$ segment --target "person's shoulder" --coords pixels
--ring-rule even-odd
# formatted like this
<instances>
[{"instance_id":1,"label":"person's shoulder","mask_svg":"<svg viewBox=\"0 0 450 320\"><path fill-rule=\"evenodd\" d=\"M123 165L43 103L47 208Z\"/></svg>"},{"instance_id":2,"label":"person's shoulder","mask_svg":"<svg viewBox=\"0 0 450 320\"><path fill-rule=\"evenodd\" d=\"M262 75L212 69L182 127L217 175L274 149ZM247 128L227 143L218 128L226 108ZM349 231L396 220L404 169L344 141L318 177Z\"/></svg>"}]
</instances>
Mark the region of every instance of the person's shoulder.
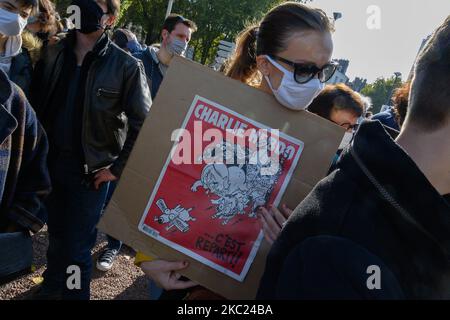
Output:
<instances>
[{"instance_id":1,"label":"person's shoulder","mask_svg":"<svg viewBox=\"0 0 450 320\"><path fill-rule=\"evenodd\" d=\"M381 112L379 113L378 113L372 116L371 119L373 120L383 118L387 116L388 114L385 112Z\"/></svg>"},{"instance_id":2,"label":"person's shoulder","mask_svg":"<svg viewBox=\"0 0 450 320\"><path fill-rule=\"evenodd\" d=\"M327 226L331 229L340 224L346 215L355 196L357 187L355 183L348 174L344 170L338 169L320 181L297 207L294 211L293 216L289 221L302 224L308 221L319 227Z\"/></svg>"},{"instance_id":3,"label":"person's shoulder","mask_svg":"<svg viewBox=\"0 0 450 320\"><path fill-rule=\"evenodd\" d=\"M27 126L30 122L36 121L36 115L34 110L30 104L24 92L18 85L13 82L11 82L12 97L11 102L10 111L12 115L16 118L19 123L22 121L21 118L27 122Z\"/></svg>"},{"instance_id":4,"label":"person's shoulder","mask_svg":"<svg viewBox=\"0 0 450 320\"><path fill-rule=\"evenodd\" d=\"M141 60L145 57L149 55L149 47L145 48L145 49L132 54L133 56L134 57Z\"/></svg>"},{"instance_id":5,"label":"person's shoulder","mask_svg":"<svg viewBox=\"0 0 450 320\"><path fill-rule=\"evenodd\" d=\"M393 114L392 113L388 111L384 111L384 112L379 113L375 115L370 119L374 120L385 120L393 118Z\"/></svg>"},{"instance_id":6,"label":"person's shoulder","mask_svg":"<svg viewBox=\"0 0 450 320\"><path fill-rule=\"evenodd\" d=\"M155 61L155 57L158 50L158 49L152 46L147 46L145 49L133 54L133 56L142 61L146 61L149 63L159 64L158 63L158 61Z\"/></svg>"},{"instance_id":7,"label":"person's shoulder","mask_svg":"<svg viewBox=\"0 0 450 320\"><path fill-rule=\"evenodd\" d=\"M55 60L62 51L63 51L67 44L67 38L64 38L57 42L52 44L48 44L48 45L42 48L41 52L40 59L46 61L50 61Z\"/></svg>"},{"instance_id":8,"label":"person's shoulder","mask_svg":"<svg viewBox=\"0 0 450 320\"><path fill-rule=\"evenodd\" d=\"M115 44L111 41L111 48L113 55L117 57L121 62L127 66L134 66L138 67L140 62L140 60L134 57L134 56L120 48Z\"/></svg>"},{"instance_id":9,"label":"person's shoulder","mask_svg":"<svg viewBox=\"0 0 450 320\"><path fill-rule=\"evenodd\" d=\"M32 63L32 60L29 52L27 48L23 47L20 53L13 57L13 61L12 59L14 65L19 64L22 66L27 65Z\"/></svg>"}]
</instances>

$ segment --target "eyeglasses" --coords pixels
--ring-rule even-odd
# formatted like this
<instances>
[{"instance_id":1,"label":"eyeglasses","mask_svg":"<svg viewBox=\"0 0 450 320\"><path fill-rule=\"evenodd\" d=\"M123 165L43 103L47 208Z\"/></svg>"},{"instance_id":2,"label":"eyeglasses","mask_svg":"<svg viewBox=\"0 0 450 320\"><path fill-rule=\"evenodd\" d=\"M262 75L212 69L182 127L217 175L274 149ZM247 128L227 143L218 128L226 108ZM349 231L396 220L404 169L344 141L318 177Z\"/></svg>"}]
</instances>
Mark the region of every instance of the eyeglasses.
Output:
<instances>
[{"instance_id":1,"label":"eyeglasses","mask_svg":"<svg viewBox=\"0 0 450 320\"><path fill-rule=\"evenodd\" d=\"M339 64L333 61L327 64L323 67L319 68L313 64L294 63L294 62L288 60L278 56L270 55L271 58L282 62L294 68L294 79L297 83L301 84L305 84L317 76L320 82L324 83L328 81L332 77L336 71Z\"/></svg>"},{"instance_id":2,"label":"eyeglasses","mask_svg":"<svg viewBox=\"0 0 450 320\"><path fill-rule=\"evenodd\" d=\"M350 131L357 131L357 130L359 126L359 124L354 124L346 123L340 124L335 122L331 120L334 123L345 129L349 132Z\"/></svg>"}]
</instances>

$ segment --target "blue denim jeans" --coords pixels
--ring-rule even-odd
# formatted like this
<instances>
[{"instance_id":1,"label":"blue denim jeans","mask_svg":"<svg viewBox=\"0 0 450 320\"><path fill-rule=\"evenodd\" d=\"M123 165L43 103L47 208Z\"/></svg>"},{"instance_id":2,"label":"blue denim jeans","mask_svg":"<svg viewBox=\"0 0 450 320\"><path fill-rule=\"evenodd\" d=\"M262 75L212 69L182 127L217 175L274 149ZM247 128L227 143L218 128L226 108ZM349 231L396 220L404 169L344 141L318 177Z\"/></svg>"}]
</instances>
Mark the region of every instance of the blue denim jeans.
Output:
<instances>
[{"instance_id":1,"label":"blue denim jeans","mask_svg":"<svg viewBox=\"0 0 450 320\"><path fill-rule=\"evenodd\" d=\"M32 263L32 241L30 235L26 232L15 232L13 233L0 233L0 283L8 281L15 275L26 270L30 270Z\"/></svg>"},{"instance_id":2,"label":"blue denim jeans","mask_svg":"<svg viewBox=\"0 0 450 320\"><path fill-rule=\"evenodd\" d=\"M148 279L149 298L149 300L159 300L159 299L164 291L165 290L161 288L157 286L157 285L152 279Z\"/></svg>"},{"instance_id":3,"label":"blue denim jeans","mask_svg":"<svg viewBox=\"0 0 450 320\"><path fill-rule=\"evenodd\" d=\"M102 184L99 189L95 190L92 181L92 177L89 178L81 172L79 163L71 159L60 159L50 170L52 180L53 190L47 201L49 242L49 247L47 253L47 268L44 274L43 292L61 295L61 299L74 300L88 300L90 296L90 284L92 268L91 250L96 243L97 231L96 226L100 218L109 187L108 183ZM67 281L74 273L68 273L68 266L78 266L81 273L80 282L82 287L73 289L67 286Z\"/></svg>"},{"instance_id":4,"label":"blue denim jeans","mask_svg":"<svg viewBox=\"0 0 450 320\"><path fill-rule=\"evenodd\" d=\"M122 246L122 242L108 235L107 234L108 245L108 249L120 251L120 250ZM106 201L104 207L105 210L107 206L112 197L117 185L117 181L112 181L114 182L111 182L109 187L107 196Z\"/></svg>"}]
</instances>

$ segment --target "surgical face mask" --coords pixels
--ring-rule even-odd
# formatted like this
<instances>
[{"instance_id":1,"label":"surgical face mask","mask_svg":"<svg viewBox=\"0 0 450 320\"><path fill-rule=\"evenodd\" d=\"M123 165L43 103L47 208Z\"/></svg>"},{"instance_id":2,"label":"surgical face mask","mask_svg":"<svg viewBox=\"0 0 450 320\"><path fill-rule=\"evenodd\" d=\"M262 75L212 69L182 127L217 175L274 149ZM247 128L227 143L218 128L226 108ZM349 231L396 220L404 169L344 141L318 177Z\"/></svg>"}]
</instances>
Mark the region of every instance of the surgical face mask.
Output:
<instances>
[{"instance_id":1,"label":"surgical face mask","mask_svg":"<svg viewBox=\"0 0 450 320\"><path fill-rule=\"evenodd\" d=\"M6 36L17 36L21 34L27 24L27 20L20 16L19 14L10 12L4 9L0 8L0 33Z\"/></svg>"},{"instance_id":2,"label":"surgical face mask","mask_svg":"<svg viewBox=\"0 0 450 320\"><path fill-rule=\"evenodd\" d=\"M179 39L173 39L168 45L168 50L173 54L179 55L180 56L184 56L187 49L188 43Z\"/></svg>"},{"instance_id":3,"label":"surgical face mask","mask_svg":"<svg viewBox=\"0 0 450 320\"><path fill-rule=\"evenodd\" d=\"M296 111L306 109L323 89L325 85L315 78L304 84L297 83L294 79L294 74L266 55L267 59L278 69L284 74L279 88L275 90L272 85L269 78L266 75L265 78L275 97L283 106Z\"/></svg>"}]
</instances>

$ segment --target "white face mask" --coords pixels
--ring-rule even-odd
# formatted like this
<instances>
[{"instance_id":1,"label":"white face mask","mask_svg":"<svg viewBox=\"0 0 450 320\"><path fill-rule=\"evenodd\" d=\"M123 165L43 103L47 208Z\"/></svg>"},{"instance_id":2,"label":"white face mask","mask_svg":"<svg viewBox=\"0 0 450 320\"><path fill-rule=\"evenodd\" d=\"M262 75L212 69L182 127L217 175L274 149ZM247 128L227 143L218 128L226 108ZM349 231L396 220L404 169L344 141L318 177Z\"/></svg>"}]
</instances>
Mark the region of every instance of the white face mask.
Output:
<instances>
[{"instance_id":1,"label":"white face mask","mask_svg":"<svg viewBox=\"0 0 450 320\"><path fill-rule=\"evenodd\" d=\"M315 78L304 84L300 84L295 81L293 72L289 71L269 57L265 56L269 61L284 74L281 84L277 90L273 88L269 78L266 75L265 78L268 84L276 98L281 104L290 109L297 111L306 109L324 88L324 84L320 82L317 78Z\"/></svg>"},{"instance_id":2,"label":"white face mask","mask_svg":"<svg viewBox=\"0 0 450 320\"><path fill-rule=\"evenodd\" d=\"M21 34L27 24L27 20L22 17L18 14L10 12L1 8L0 9L0 33L6 36L17 36Z\"/></svg>"},{"instance_id":3,"label":"white face mask","mask_svg":"<svg viewBox=\"0 0 450 320\"><path fill-rule=\"evenodd\" d=\"M352 141L354 137L355 132L346 132L340 145L338 149L341 150L347 147Z\"/></svg>"}]
</instances>

